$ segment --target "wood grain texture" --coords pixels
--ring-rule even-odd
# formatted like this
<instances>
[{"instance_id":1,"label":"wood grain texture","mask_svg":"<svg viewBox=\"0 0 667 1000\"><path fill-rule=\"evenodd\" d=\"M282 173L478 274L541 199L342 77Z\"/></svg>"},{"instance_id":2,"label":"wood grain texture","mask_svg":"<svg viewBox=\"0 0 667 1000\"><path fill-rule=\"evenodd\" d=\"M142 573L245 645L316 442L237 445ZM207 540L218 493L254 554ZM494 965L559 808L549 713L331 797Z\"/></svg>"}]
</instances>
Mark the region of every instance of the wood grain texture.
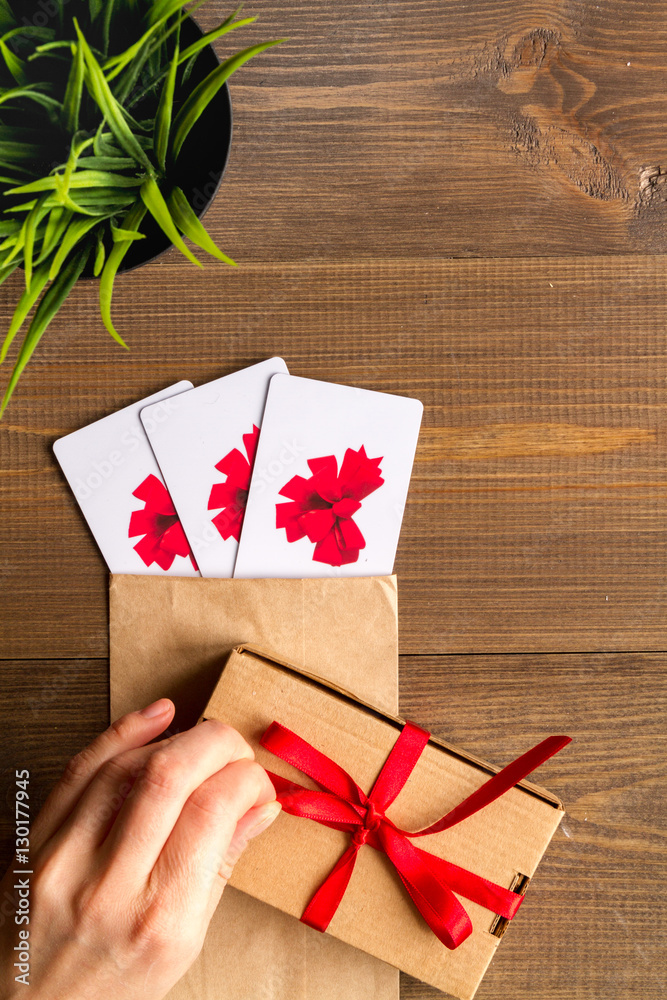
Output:
<instances>
[{"instance_id":1,"label":"wood grain texture","mask_svg":"<svg viewBox=\"0 0 667 1000\"><path fill-rule=\"evenodd\" d=\"M183 377L200 383L275 353L283 355L293 373L417 396L427 407L398 555L402 652L444 652L667 649L666 524L667 518L667 342L667 265L662 258L611 258L366 262L354 264L248 265L236 273L214 267L193 276L185 263L172 256L120 281L115 315L133 350L127 355L97 329L94 285L79 288L25 376L0 432L0 488L7 519L0 556L0 656L106 656L106 573L50 450L54 438Z\"/></svg>"},{"instance_id":2,"label":"wood grain texture","mask_svg":"<svg viewBox=\"0 0 667 1000\"><path fill-rule=\"evenodd\" d=\"M108 723L108 674L106 661L89 659L51 660L6 660L0 664L2 696L0 736L0 869L3 873L13 856L15 841L14 805L15 801L15 770L30 770L30 808L32 818L36 816L50 789L59 777L67 761L91 741Z\"/></svg>"},{"instance_id":3,"label":"wood grain texture","mask_svg":"<svg viewBox=\"0 0 667 1000\"><path fill-rule=\"evenodd\" d=\"M245 67L231 83L235 114L234 149L222 197L210 216L215 234L236 260L333 259L386 256L509 256L666 251L667 242L667 161L663 126L667 113L667 30L663 0L612 0L602 4L567 0L478 0L474 3L391 0L382 2L296 3L280 1L262 8L252 38L288 37L289 41ZM210 3L200 16L208 27L228 6Z\"/></svg>"},{"instance_id":4,"label":"wood grain texture","mask_svg":"<svg viewBox=\"0 0 667 1000\"><path fill-rule=\"evenodd\" d=\"M548 734L563 732L573 736L573 743L536 772L535 779L563 798L567 813L529 889L520 914L509 928L477 995L478 1000L587 1000L591 998L659 1000L667 989L667 943L660 915L667 901L667 815L663 798L667 781L667 657L663 654L404 657L401 662L401 713L428 727L438 735L494 763L505 764ZM404 976L402 998L434 1000L442 995Z\"/></svg>"},{"instance_id":5,"label":"wood grain texture","mask_svg":"<svg viewBox=\"0 0 667 1000\"><path fill-rule=\"evenodd\" d=\"M567 801L568 815L479 992L479 1000L655 1000L665 994L665 691L667 636L666 534L667 250L667 7L658 0L440 3L402 0L278 3L265 6L243 43L285 35L291 40L244 67L232 84L236 128L230 166L206 225L241 266L236 271L211 262L200 274L175 253L119 281L113 314L133 350L127 355L112 344L100 324L94 283L82 283L43 340L0 429L0 795L9 807L13 769L30 767L37 806L66 761L105 724L107 697L107 573L50 451L53 439L183 377L200 383L278 353L297 374L417 396L427 406L398 556L403 713L475 753L501 763L550 731L567 730L577 742L543 768L539 778ZM21 282L17 275L0 288L0 328L6 328ZM430 1000L440 995L404 977L403 998ZM0 861L8 859L11 830L7 810L0 810ZM212 0L199 15L207 28L228 11L222 0Z\"/></svg>"}]
</instances>

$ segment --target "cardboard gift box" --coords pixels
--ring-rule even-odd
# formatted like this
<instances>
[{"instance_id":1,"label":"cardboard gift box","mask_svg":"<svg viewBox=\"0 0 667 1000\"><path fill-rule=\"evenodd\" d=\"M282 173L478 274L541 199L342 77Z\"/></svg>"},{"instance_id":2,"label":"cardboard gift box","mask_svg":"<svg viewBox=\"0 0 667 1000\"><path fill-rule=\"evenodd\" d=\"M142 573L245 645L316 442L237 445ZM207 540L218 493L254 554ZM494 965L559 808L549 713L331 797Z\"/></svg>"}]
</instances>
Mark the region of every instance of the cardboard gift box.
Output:
<instances>
[{"instance_id":1,"label":"cardboard gift box","mask_svg":"<svg viewBox=\"0 0 667 1000\"><path fill-rule=\"evenodd\" d=\"M453 896L455 907L463 902L469 934L453 951L444 946L410 899L386 853L362 844L381 824L371 811L358 810L363 836L325 825L321 811L343 807L335 795L321 796L300 815L290 815L288 801L299 801L304 789L321 790L303 771L319 776L309 766L312 748L346 771L365 794L371 791L405 724L294 665L248 646L232 651L202 718L221 718L239 730L254 748L259 762L277 776L277 789L285 791L284 810L267 833L252 843L234 870L231 885L295 917L301 917L324 882L340 899L327 928L330 934L462 1000L472 999L498 945L508 920L479 902ZM456 872L491 882L506 909L508 899L518 903L563 815L560 799L524 779L515 788L512 780L506 791L489 804L446 829L408 843L456 867ZM385 830L422 831L465 801L500 770L419 731L425 741L401 790L386 810ZM262 738L276 748L286 728L305 742L292 759L301 765L298 769L264 748ZM354 856L352 874L344 867L351 852ZM361 644L354 655L363 664L365 652Z\"/></svg>"},{"instance_id":2,"label":"cardboard gift box","mask_svg":"<svg viewBox=\"0 0 667 1000\"><path fill-rule=\"evenodd\" d=\"M110 706L112 719L166 695L174 699L178 712L173 728L183 729L196 723L219 677L221 660L241 641L270 646L282 656L354 691L357 695L394 713L398 705L397 591L396 577L289 580L246 580L114 575L110 583ZM324 936L272 907L228 886L214 915L200 957L169 994L169 1000L340 1000L399 1000L399 978L396 969L329 936ZM363 662L358 659L358 649L364 648Z\"/></svg>"}]
</instances>

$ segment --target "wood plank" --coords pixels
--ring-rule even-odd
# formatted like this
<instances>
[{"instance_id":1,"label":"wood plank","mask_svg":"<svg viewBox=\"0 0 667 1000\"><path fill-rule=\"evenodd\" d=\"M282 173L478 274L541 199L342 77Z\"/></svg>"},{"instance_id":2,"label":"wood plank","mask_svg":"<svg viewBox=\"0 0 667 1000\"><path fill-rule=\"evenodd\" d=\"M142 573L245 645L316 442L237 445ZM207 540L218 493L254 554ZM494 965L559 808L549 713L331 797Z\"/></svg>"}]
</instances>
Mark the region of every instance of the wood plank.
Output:
<instances>
[{"instance_id":1,"label":"wood plank","mask_svg":"<svg viewBox=\"0 0 667 1000\"><path fill-rule=\"evenodd\" d=\"M630 995L655 1000L664 996L665 939L657 916L667 901L664 843L665 828L667 660L666 654L600 654L596 655L406 656L401 658L401 713L464 748L497 763L504 763L549 733L567 732L575 742L540 770L538 779L565 800L568 813L538 872L518 919L508 931L478 995L481 1000L582 1000L593 996L619 1000ZM106 722L107 664L101 660L9 661L2 664L3 725L0 729L0 771L3 799L8 796L15 768L29 767L34 807L42 801L69 756L85 745ZM403 976L403 1000L434 1000L443 995ZM0 868L8 862L12 832L7 809L0 814Z\"/></svg>"},{"instance_id":2,"label":"wood plank","mask_svg":"<svg viewBox=\"0 0 667 1000\"><path fill-rule=\"evenodd\" d=\"M578 1000L595 997L618 1000L631 996L657 1000L665 995L666 939L659 915L667 902L666 817L664 804L667 787L667 688L666 655L639 654L605 655L404 657L401 662L401 712L445 738L495 763L506 763L550 733L566 732L575 742L537 771L535 779L563 798L568 811L530 887L520 914L509 928L478 994L479 1000ZM441 994L403 976L403 1000L437 1000Z\"/></svg>"},{"instance_id":3,"label":"wood plank","mask_svg":"<svg viewBox=\"0 0 667 1000\"><path fill-rule=\"evenodd\" d=\"M0 709L0 799L7 807L0 810L0 869L3 873L12 857L15 844L13 801L15 770L29 769L30 774L30 800L31 816L36 816L51 788L60 775L67 761L93 739L108 724L108 673L106 661L92 659L24 660L0 662L2 701Z\"/></svg>"},{"instance_id":4,"label":"wood plank","mask_svg":"<svg viewBox=\"0 0 667 1000\"><path fill-rule=\"evenodd\" d=\"M171 257L119 281L116 312L119 328L129 336L133 350L126 355L99 332L93 283L81 288L45 338L0 429L0 486L5 523L0 561L0 657L106 656L106 573L50 450L54 438L186 376L198 384L275 353L284 355L293 373L417 396L427 404L397 563L401 593L401 651L440 652L667 649L667 589L664 576L667 508L667 437L664 432L667 362L666 261L629 257L487 261L386 261L339 264L248 265L235 273L212 267L199 275ZM0 291L4 320L17 285L13 278Z\"/></svg>"},{"instance_id":5,"label":"wood plank","mask_svg":"<svg viewBox=\"0 0 667 1000\"><path fill-rule=\"evenodd\" d=\"M611 0L605 4L571 3L566 0L483 0L475 3L390 0L380 3L296 4L281 0L264 8L249 35L254 38L286 37L290 40L244 68L232 82L235 123L234 148L222 196L208 219L229 254L241 261L423 256L513 256L665 252L667 241L664 128L667 111L667 5L659 0ZM208 27L228 8L218 0L199 14ZM240 43L237 37L219 43L221 54Z\"/></svg>"}]
</instances>

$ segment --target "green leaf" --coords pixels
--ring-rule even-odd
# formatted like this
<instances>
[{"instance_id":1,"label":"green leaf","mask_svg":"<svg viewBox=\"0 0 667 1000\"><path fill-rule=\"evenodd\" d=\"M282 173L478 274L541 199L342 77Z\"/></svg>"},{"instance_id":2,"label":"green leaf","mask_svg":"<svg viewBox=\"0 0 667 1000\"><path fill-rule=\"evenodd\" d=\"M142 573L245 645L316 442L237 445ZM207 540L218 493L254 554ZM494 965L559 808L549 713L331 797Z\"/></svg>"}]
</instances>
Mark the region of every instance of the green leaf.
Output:
<instances>
[{"instance_id":1,"label":"green leaf","mask_svg":"<svg viewBox=\"0 0 667 1000\"><path fill-rule=\"evenodd\" d=\"M17 241L20 238L21 228L18 233L9 235L0 245L0 253L1 253L10 248L15 246ZM0 266L5 266L5 263L9 263L9 261L3 262Z\"/></svg>"},{"instance_id":2,"label":"green leaf","mask_svg":"<svg viewBox=\"0 0 667 1000\"><path fill-rule=\"evenodd\" d=\"M76 168L79 158L85 150L93 144L94 140L86 137L83 133L76 133L71 141L70 152L63 174L54 174L56 185L56 189L64 195L68 194L71 183L72 176Z\"/></svg>"},{"instance_id":3,"label":"green leaf","mask_svg":"<svg viewBox=\"0 0 667 1000\"><path fill-rule=\"evenodd\" d=\"M86 207L95 206L104 207L107 202L110 206L115 203L120 204L130 204L138 202L137 192L133 190L105 187L95 188L91 188L76 190L76 199L79 204Z\"/></svg>"},{"instance_id":4,"label":"green leaf","mask_svg":"<svg viewBox=\"0 0 667 1000\"><path fill-rule=\"evenodd\" d=\"M120 344L128 350L127 346L114 327L111 316L111 307L115 277L120 266L131 245L129 241L115 243L107 259L100 281L100 311L105 326L112 337ZM137 231L143 220L146 213L146 209L143 204L137 204L127 214L122 223L122 229L128 231Z\"/></svg>"},{"instance_id":5,"label":"green leaf","mask_svg":"<svg viewBox=\"0 0 667 1000\"><path fill-rule=\"evenodd\" d=\"M104 8L104 0L89 0L89 11L91 23L95 20Z\"/></svg>"},{"instance_id":6,"label":"green leaf","mask_svg":"<svg viewBox=\"0 0 667 1000\"><path fill-rule=\"evenodd\" d=\"M16 19L12 11L10 3L6 0L0 0L0 30L5 31L9 30L12 26L16 24Z\"/></svg>"},{"instance_id":7,"label":"green leaf","mask_svg":"<svg viewBox=\"0 0 667 1000\"><path fill-rule=\"evenodd\" d=\"M87 71L86 78L86 85L121 147L125 150L127 154L141 164L150 175L154 173L154 168L142 147L135 137L128 124L123 110L112 93L101 69L82 33L75 18L74 22L79 40L83 48Z\"/></svg>"},{"instance_id":8,"label":"green leaf","mask_svg":"<svg viewBox=\"0 0 667 1000\"><path fill-rule=\"evenodd\" d=\"M0 218L0 236L8 236L17 233L20 229L20 223L16 220L6 218L4 219Z\"/></svg>"},{"instance_id":9,"label":"green leaf","mask_svg":"<svg viewBox=\"0 0 667 1000\"><path fill-rule=\"evenodd\" d=\"M123 93L123 100L127 109L139 103L152 92L168 73L168 69L158 66L155 70L151 71L151 75L147 83L140 87L124 88ZM193 13L208 0L196 0L185 13L176 18L170 27L165 27L162 35L153 45L150 51L152 55L156 48L165 43L174 32L179 30L181 24L190 19Z\"/></svg>"},{"instance_id":10,"label":"green leaf","mask_svg":"<svg viewBox=\"0 0 667 1000\"><path fill-rule=\"evenodd\" d=\"M67 189L98 188L125 188L140 187L143 182L144 178L129 177L125 175L105 171L91 170L77 170L69 178ZM59 180L66 179L64 174L54 174L52 175L6 191L5 195L16 195L59 190Z\"/></svg>"},{"instance_id":11,"label":"green leaf","mask_svg":"<svg viewBox=\"0 0 667 1000\"><path fill-rule=\"evenodd\" d=\"M125 161L128 158L124 150L116 144L113 134L105 130L108 124L103 120L100 124L94 139L94 144L93 148L95 156L101 156L116 157ZM132 159L133 166L137 162Z\"/></svg>"},{"instance_id":12,"label":"green leaf","mask_svg":"<svg viewBox=\"0 0 667 1000\"><path fill-rule=\"evenodd\" d=\"M120 156L89 156L79 158L77 165L79 169L85 169L109 171L115 172L116 170L131 169L136 169L136 164L134 160Z\"/></svg>"},{"instance_id":13,"label":"green leaf","mask_svg":"<svg viewBox=\"0 0 667 1000\"><path fill-rule=\"evenodd\" d=\"M194 125L229 77L245 63L258 54L273 46L281 43L284 39L254 45L232 56L209 74L191 93L186 100L174 123L171 145L171 156L176 159L186 138Z\"/></svg>"},{"instance_id":14,"label":"green leaf","mask_svg":"<svg viewBox=\"0 0 667 1000\"><path fill-rule=\"evenodd\" d=\"M25 86L21 86L0 91L0 105L22 98L30 99L43 106L48 110L55 110L60 111L61 107L60 103L52 97L38 90L42 84L29 84Z\"/></svg>"},{"instance_id":15,"label":"green leaf","mask_svg":"<svg viewBox=\"0 0 667 1000\"><path fill-rule=\"evenodd\" d=\"M104 266L106 254L104 241L101 232L98 236L98 241L93 273L95 277L99 277L100 274Z\"/></svg>"},{"instance_id":16,"label":"green leaf","mask_svg":"<svg viewBox=\"0 0 667 1000\"><path fill-rule=\"evenodd\" d=\"M186 6L189 0L153 0L149 14L149 23L152 24L163 22Z\"/></svg>"},{"instance_id":17,"label":"green leaf","mask_svg":"<svg viewBox=\"0 0 667 1000\"><path fill-rule=\"evenodd\" d=\"M34 199L21 205L13 205L7 209L4 211L14 213L24 211L29 211L33 209L37 202L37 199Z\"/></svg>"},{"instance_id":18,"label":"green leaf","mask_svg":"<svg viewBox=\"0 0 667 1000\"><path fill-rule=\"evenodd\" d=\"M25 220L20 231L16 237L9 237L3 244L3 248L11 246L11 242L14 238L16 241L14 244L13 248L5 258L5 266L11 263L23 249L25 244ZM38 203L37 200L30 206L30 212L32 212Z\"/></svg>"},{"instance_id":19,"label":"green leaf","mask_svg":"<svg viewBox=\"0 0 667 1000\"><path fill-rule=\"evenodd\" d=\"M0 408L0 419L9 402L21 375L45 331L62 306L83 271L90 254L90 247L85 247L71 259L45 293L37 309L22 345Z\"/></svg>"},{"instance_id":20,"label":"green leaf","mask_svg":"<svg viewBox=\"0 0 667 1000\"><path fill-rule=\"evenodd\" d=\"M2 158L1 162L6 163L19 163L24 162L31 165L44 153L44 147L40 145L8 140L4 137L0 137L0 153Z\"/></svg>"},{"instance_id":21,"label":"green leaf","mask_svg":"<svg viewBox=\"0 0 667 1000\"><path fill-rule=\"evenodd\" d=\"M117 227L111 224L111 231L113 242L118 243L129 241L134 241L146 239L146 234Z\"/></svg>"},{"instance_id":22,"label":"green leaf","mask_svg":"<svg viewBox=\"0 0 667 1000\"><path fill-rule=\"evenodd\" d=\"M19 233L9 235L4 239L0 245L0 255L6 250L14 246L15 246L20 234L20 230ZM0 267L5 266L4 260L0 265Z\"/></svg>"},{"instance_id":23,"label":"green leaf","mask_svg":"<svg viewBox=\"0 0 667 1000\"><path fill-rule=\"evenodd\" d=\"M109 47L111 24L112 19L114 14L117 13L116 9L117 5L116 0L105 0L103 15L103 41L102 46L105 56L107 55Z\"/></svg>"},{"instance_id":24,"label":"green leaf","mask_svg":"<svg viewBox=\"0 0 667 1000\"><path fill-rule=\"evenodd\" d=\"M72 45L73 60L63 103L62 116L63 127L68 134L76 133L79 127L79 119L85 76L85 63L83 49L80 45Z\"/></svg>"},{"instance_id":25,"label":"green leaf","mask_svg":"<svg viewBox=\"0 0 667 1000\"><path fill-rule=\"evenodd\" d=\"M22 295L16 307L11 324L0 351L0 364L4 362L13 341L30 311L41 294L48 281L49 271L48 266L43 266L35 271L29 288Z\"/></svg>"},{"instance_id":26,"label":"green leaf","mask_svg":"<svg viewBox=\"0 0 667 1000\"><path fill-rule=\"evenodd\" d=\"M14 271L18 268L19 264L18 262L14 262L6 267L0 268L0 285L2 285L7 278L9 278Z\"/></svg>"},{"instance_id":27,"label":"green leaf","mask_svg":"<svg viewBox=\"0 0 667 1000\"><path fill-rule=\"evenodd\" d=\"M100 222L99 218L85 218L81 219L73 219L70 223L49 269L49 276L50 280L54 280L60 271L69 255L81 240Z\"/></svg>"},{"instance_id":28,"label":"green leaf","mask_svg":"<svg viewBox=\"0 0 667 1000\"><path fill-rule=\"evenodd\" d=\"M236 268L237 263L221 251L214 242L189 203L184 193L180 188L175 187L168 198L168 207L175 222L184 235L199 247L220 260Z\"/></svg>"},{"instance_id":29,"label":"green leaf","mask_svg":"<svg viewBox=\"0 0 667 1000\"><path fill-rule=\"evenodd\" d=\"M134 60L138 57L143 55L146 48L151 38L161 26L161 22L157 22L150 27L142 36L141 38L122 53L107 60L103 67L107 81L110 82L114 79Z\"/></svg>"},{"instance_id":30,"label":"green leaf","mask_svg":"<svg viewBox=\"0 0 667 1000\"><path fill-rule=\"evenodd\" d=\"M36 54L45 54L55 50L71 49L73 43L69 40L57 40L48 42L39 46L35 49ZM33 56L30 57L32 60Z\"/></svg>"},{"instance_id":31,"label":"green leaf","mask_svg":"<svg viewBox=\"0 0 667 1000\"><path fill-rule=\"evenodd\" d=\"M181 82L181 86L184 86L190 78L196 64L198 57L197 53L196 55L192 56L189 61L185 65L182 73Z\"/></svg>"},{"instance_id":32,"label":"green leaf","mask_svg":"<svg viewBox=\"0 0 667 1000\"><path fill-rule=\"evenodd\" d=\"M16 36L21 36L21 41L27 38L40 39L49 39L53 38L53 30L46 28L24 23L23 25L15 27L6 31L0 26L4 40L7 41ZM2 20L0 11L0 21Z\"/></svg>"},{"instance_id":33,"label":"green leaf","mask_svg":"<svg viewBox=\"0 0 667 1000\"><path fill-rule=\"evenodd\" d=\"M172 118L173 107L177 69L178 71L180 47L177 40L167 79L163 87L155 120L154 135L154 149L158 165L164 172L166 168L166 162Z\"/></svg>"},{"instance_id":34,"label":"green leaf","mask_svg":"<svg viewBox=\"0 0 667 1000\"><path fill-rule=\"evenodd\" d=\"M28 77L26 71L26 66L24 62L14 54L6 43L5 37L0 38L0 52L9 71L12 76L21 87L28 83Z\"/></svg>"},{"instance_id":35,"label":"green leaf","mask_svg":"<svg viewBox=\"0 0 667 1000\"><path fill-rule=\"evenodd\" d=\"M51 209L45 233L43 237L41 252L37 260L37 266L46 260L59 244L67 229L72 217L72 212L60 206Z\"/></svg>"},{"instance_id":36,"label":"green leaf","mask_svg":"<svg viewBox=\"0 0 667 1000\"><path fill-rule=\"evenodd\" d=\"M32 279L33 265L33 256L35 237L37 228L46 214L48 210L45 206L46 199L42 198L26 218L24 225L24 265L25 271L26 291L30 288Z\"/></svg>"},{"instance_id":37,"label":"green leaf","mask_svg":"<svg viewBox=\"0 0 667 1000\"><path fill-rule=\"evenodd\" d=\"M12 139L20 143L31 142L39 147L43 144L43 129L25 128L12 124L12 126L0 124L0 141L4 142Z\"/></svg>"},{"instance_id":38,"label":"green leaf","mask_svg":"<svg viewBox=\"0 0 667 1000\"><path fill-rule=\"evenodd\" d=\"M257 19L256 17L250 17L238 21L232 22L228 20L216 28L210 31L187 48L183 50L179 61L181 64L190 59L216 40L229 32L241 27L254 23Z\"/></svg>"},{"instance_id":39,"label":"green leaf","mask_svg":"<svg viewBox=\"0 0 667 1000\"><path fill-rule=\"evenodd\" d=\"M47 225L43 240L46 245L53 239L59 228L63 217L65 213L65 210L61 208L53 208L49 214Z\"/></svg>"},{"instance_id":40,"label":"green leaf","mask_svg":"<svg viewBox=\"0 0 667 1000\"><path fill-rule=\"evenodd\" d=\"M166 60L165 49L166 41L174 31L179 31L180 25L192 15L207 0L198 0L189 7L188 11L176 18L170 28L165 27L170 15L163 15L153 24L139 41L124 53L108 61L104 68L109 81L117 77L120 72L125 72L115 89L117 97L128 108L141 100L143 96L151 92L168 73L168 69L162 69ZM145 87L138 88L137 83L147 64L151 78ZM182 0L178 6L184 7L186 0Z\"/></svg>"},{"instance_id":41,"label":"green leaf","mask_svg":"<svg viewBox=\"0 0 667 1000\"><path fill-rule=\"evenodd\" d=\"M67 207L73 212L91 217L109 217L137 202L136 194L126 193L116 190L105 188L78 192L75 200L67 193L58 192L49 198L47 205L50 208L60 205Z\"/></svg>"},{"instance_id":42,"label":"green leaf","mask_svg":"<svg viewBox=\"0 0 667 1000\"><path fill-rule=\"evenodd\" d=\"M170 214L163 196L157 184L153 178L147 178L140 190L142 200L153 217L165 234L171 241L184 255L189 260L197 266L203 267L185 244Z\"/></svg>"}]
</instances>

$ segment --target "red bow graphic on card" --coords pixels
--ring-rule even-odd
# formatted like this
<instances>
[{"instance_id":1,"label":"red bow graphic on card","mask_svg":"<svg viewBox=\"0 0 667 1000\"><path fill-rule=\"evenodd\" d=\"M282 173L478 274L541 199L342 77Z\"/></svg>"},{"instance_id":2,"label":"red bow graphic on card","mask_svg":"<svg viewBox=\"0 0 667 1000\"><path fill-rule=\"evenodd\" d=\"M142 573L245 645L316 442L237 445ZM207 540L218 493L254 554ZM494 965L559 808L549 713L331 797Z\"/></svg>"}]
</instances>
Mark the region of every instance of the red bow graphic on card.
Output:
<instances>
[{"instance_id":1,"label":"red bow graphic on card","mask_svg":"<svg viewBox=\"0 0 667 1000\"><path fill-rule=\"evenodd\" d=\"M142 510L134 511L131 516L128 537L144 535L134 548L147 567L155 563L165 571L171 568L176 556L190 557L193 567L197 569L194 558L168 491L164 485L156 476L151 473L132 494L146 504Z\"/></svg>"},{"instance_id":2,"label":"red bow graphic on card","mask_svg":"<svg viewBox=\"0 0 667 1000\"><path fill-rule=\"evenodd\" d=\"M214 467L227 476L226 483L213 484L208 503L208 510L224 509L211 520L224 540L234 537L239 542L245 512L252 470L254 463L259 435L259 428L254 425L251 433L242 436L247 458L236 448L232 450Z\"/></svg>"},{"instance_id":3,"label":"red bow graphic on card","mask_svg":"<svg viewBox=\"0 0 667 1000\"><path fill-rule=\"evenodd\" d=\"M380 468L381 458L369 459L363 446L357 451L347 449L339 474L335 455L308 460L308 465L313 475L307 479L296 475L280 491L280 495L288 498L293 502L276 504L276 527L285 529L289 543L307 536L315 545L313 560L335 566L340 566L356 562L366 543L362 533L353 519L353 515L359 511L363 499L375 491L384 483Z\"/></svg>"}]
</instances>

